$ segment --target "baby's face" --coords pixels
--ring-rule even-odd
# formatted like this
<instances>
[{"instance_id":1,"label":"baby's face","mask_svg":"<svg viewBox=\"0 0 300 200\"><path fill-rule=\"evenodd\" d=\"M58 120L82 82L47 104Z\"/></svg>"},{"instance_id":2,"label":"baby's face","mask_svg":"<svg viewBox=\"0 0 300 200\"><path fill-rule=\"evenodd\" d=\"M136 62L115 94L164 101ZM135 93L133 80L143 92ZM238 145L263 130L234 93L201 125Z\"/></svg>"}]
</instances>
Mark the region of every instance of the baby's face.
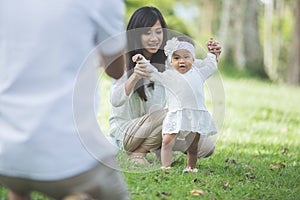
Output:
<instances>
[{"instance_id":1,"label":"baby's face","mask_svg":"<svg viewBox=\"0 0 300 200\"><path fill-rule=\"evenodd\" d=\"M194 61L192 54L187 50L186 49L182 49L175 51L172 56L171 63L171 64L175 70L179 71L178 72L183 74L184 73L188 72L191 68Z\"/></svg>"}]
</instances>

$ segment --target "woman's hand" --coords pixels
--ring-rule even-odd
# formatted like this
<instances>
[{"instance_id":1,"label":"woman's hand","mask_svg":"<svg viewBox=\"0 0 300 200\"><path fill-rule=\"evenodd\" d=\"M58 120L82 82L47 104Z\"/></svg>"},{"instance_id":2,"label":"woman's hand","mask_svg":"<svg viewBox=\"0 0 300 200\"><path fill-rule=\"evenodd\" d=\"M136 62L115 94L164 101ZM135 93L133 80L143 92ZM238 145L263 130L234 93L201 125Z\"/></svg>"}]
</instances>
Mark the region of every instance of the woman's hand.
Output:
<instances>
[{"instance_id":1,"label":"woman's hand","mask_svg":"<svg viewBox=\"0 0 300 200\"><path fill-rule=\"evenodd\" d=\"M132 57L133 62L134 62L138 63L135 65L133 74L128 78L125 84L125 92L128 97L133 90L137 82L142 78L150 79L151 77L151 73L154 71L147 67L149 65L149 61L145 62L138 62L141 61L143 57L144 58L141 54L138 54Z\"/></svg>"},{"instance_id":2,"label":"woman's hand","mask_svg":"<svg viewBox=\"0 0 300 200\"><path fill-rule=\"evenodd\" d=\"M137 54L132 57L132 61L135 62L144 63L149 62L149 60L148 62L142 54Z\"/></svg>"},{"instance_id":3,"label":"woman's hand","mask_svg":"<svg viewBox=\"0 0 300 200\"><path fill-rule=\"evenodd\" d=\"M145 63L137 63L134 68L134 71L133 75L135 75L137 79L139 79L144 78L149 79L151 78L151 74L153 71L146 66L149 64Z\"/></svg>"},{"instance_id":4,"label":"woman's hand","mask_svg":"<svg viewBox=\"0 0 300 200\"><path fill-rule=\"evenodd\" d=\"M220 46L219 42L213 39L213 38L209 38L211 39L206 43L208 49L208 53L209 52L216 55L216 60L218 61L220 56L222 47Z\"/></svg>"},{"instance_id":5,"label":"woman's hand","mask_svg":"<svg viewBox=\"0 0 300 200\"><path fill-rule=\"evenodd\" d=\"M151 73L154 71L150 69L147 66L149 62L149 61L146 60L143 55L139 54L136 54L136 55L132 57L133 62L135 62L137 63L134 68L134 72L133 74L135 77L135 79L139 79L143 78L150 79L151 75Z\"/></svg>"}]
</instances>

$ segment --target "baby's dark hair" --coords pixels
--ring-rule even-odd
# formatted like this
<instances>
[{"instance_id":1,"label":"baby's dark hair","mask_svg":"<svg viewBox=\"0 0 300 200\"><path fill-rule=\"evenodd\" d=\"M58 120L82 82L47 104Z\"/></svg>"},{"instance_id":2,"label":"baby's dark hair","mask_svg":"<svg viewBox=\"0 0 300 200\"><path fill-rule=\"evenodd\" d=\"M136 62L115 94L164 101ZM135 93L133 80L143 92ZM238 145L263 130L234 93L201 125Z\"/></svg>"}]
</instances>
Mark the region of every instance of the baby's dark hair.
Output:
<instances>
[{"instance_id":1,"label":"baby's dark hair","mask_svg":"<svg viewBox=\"0 0 300 200\"><path fill-rule=\"evenodd\" d=\"M191 44L195 47L195 44L193 40L189 37L185 35L180 35L178 36L177 37L178 41L182 41L187 42Z\"/></svg>"}]
</instances>

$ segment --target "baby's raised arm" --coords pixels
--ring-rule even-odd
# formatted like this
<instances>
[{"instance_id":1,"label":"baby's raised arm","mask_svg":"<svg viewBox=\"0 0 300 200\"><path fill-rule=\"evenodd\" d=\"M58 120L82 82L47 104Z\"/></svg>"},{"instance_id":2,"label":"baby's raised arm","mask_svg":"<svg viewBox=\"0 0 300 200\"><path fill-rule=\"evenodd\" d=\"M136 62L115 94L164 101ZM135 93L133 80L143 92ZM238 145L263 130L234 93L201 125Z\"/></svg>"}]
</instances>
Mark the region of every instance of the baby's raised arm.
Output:
<instances>
[{"instance_id":1,"label":"baby's raised arm","mask_svg":"<svg viewBox=\"0 0 300 200\"><path fill-rule=\"evenodd\" d=\"M217 69L218 68L217 64L216 55L211 53L208 53L206 58L203 60L196 59L194 63L194 65L201 74L203 79L205 80L209 78Z\"/></svg>"}]
</instances>

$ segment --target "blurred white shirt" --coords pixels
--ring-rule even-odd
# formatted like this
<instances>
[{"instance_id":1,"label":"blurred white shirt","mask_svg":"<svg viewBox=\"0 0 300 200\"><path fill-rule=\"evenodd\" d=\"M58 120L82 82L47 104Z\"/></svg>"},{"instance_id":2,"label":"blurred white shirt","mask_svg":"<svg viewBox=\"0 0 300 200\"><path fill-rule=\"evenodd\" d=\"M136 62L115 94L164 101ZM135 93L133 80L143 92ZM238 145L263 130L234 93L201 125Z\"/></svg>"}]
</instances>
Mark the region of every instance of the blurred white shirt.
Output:
<instances>
[{"instance_id":1,"label":"blurred white shirt","mask_svg":"<svg viewBox=\"0 0 300 200\"><path fill-rule=\"evenodd\" d=\"M95 107L86 104L95 100L89 98L95 95L86 92L94 91L97 83L97 62L90 66L81 66L93 48L100 42L111 36L124 31L124 2L120 0L103 1L99 0L84 1L80 0L35 0L19 1L15 0L5 1L0 0L0 174L4 175L28 178L39 180L54 180L69 177L89 169L96 165L97 161L115 153L109 142L106 141L99 131L95 114L93 109L86 110ZM109 54L122 50L125 45L125 40L114 43L113 48L109 48L107 44L102 51ZM88 69L84 76L78 80L79 69ZM99 147L95 152L91 152L95 147ZM75 120L76 116L82 116L87 118L79 117ZM73 89L77 91L75 97ZM86 83L82 86L78 84Z\"/></svg>"}]
</instances>

